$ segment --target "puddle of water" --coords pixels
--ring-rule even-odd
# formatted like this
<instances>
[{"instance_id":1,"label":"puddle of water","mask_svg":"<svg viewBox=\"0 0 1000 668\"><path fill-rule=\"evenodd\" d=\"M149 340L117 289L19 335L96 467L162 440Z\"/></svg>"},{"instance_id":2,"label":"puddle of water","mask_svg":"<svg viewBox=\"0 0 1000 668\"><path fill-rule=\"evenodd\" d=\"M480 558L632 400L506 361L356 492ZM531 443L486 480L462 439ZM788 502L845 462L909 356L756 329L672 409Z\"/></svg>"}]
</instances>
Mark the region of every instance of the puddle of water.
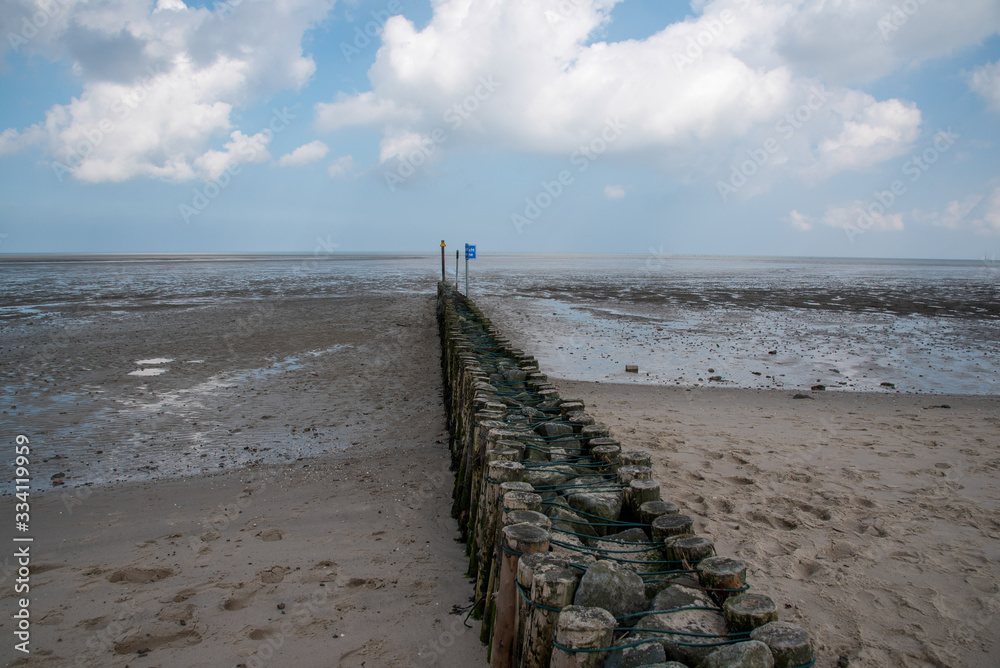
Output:
<instances>
[{"instance_id":1,"label":"puddle of water","mask_svg":"<svg viewBox=\"0 0 1000 668\"><path fill-rule=\"evenodd\" d=\"M172 358L166 358L161 357L157 358L153 358L141 360L136 361L135 363L140 366L166 364L175 360Z\"/></svg>"},{"instance_id":2,"label":"puddle of water","mask_svg":"<svg viewBox=\"0 0 1000 668\"><path fill-rule=\"evenodd\" d=\"M148 368L144 369L138 369L128 373L128 375L133 376L155 376L160 375L166 372L166 369L162 368Z\"/></svg>"}]
</instances>

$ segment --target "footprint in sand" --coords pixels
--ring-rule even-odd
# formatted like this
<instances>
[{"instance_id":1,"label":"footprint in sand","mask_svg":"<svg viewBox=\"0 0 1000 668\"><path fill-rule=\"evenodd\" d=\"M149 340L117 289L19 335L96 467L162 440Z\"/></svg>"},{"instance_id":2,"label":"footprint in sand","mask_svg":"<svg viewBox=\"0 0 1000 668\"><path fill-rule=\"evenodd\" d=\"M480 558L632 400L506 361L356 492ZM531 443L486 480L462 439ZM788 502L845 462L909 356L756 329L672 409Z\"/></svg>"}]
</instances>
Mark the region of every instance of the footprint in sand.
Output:
<instances>
[{"instance_id":1,"label":"footprint in sand","mask_svg":"<svg viewBox=\"0 0 1000 668\"><path fill-rule=\"evenodd\" d=\"M202 642L202 636L196 631L192 629L185 629L176 632L159 634L147 633L140 637L131 637L116 643L114 647L116 655L138 654L144 654L165 646L193 646Z\"/></svg>"},{"instance_id":2,"label":"footprint in sand","mask_svg":"<svg viewBox=\"0 0 1000 668\"><path fill-rule=\"evenodd\" d=\"M111 583L122 582L136 584L146 584L158 581L174 575L174 570L167 568L144 569L144 568L129 567L115 571L107 578Z\"/></svg>"},{"instance_id":3,"label":"footprint in sand","mask_svg":"<svg viewBox=\"0 0 1000 668\"><path fill-rule=\"evenodd\" d=\"M337 563L329 560L325 560L317 563L306 572L301 579L301 583L328 582L335 582L337 577L339 567Z\"/></svg>"},{"instance_id":4,"label":"footprint in sand","mask_svg":"<svg viewBox=\"0 0 1000 668\"><path fill-rule=\"evenodd\" d=\"M269 629L264 629L258 628L252 630L248 633L248 637L252 640L257 641L266 640L269 636L280 635L276 631Z\"/></svg>"},{"instance_id":5,"label":"footprint in sand","mask_svg":"<svg viewBox=\"0 0 1000 668\"><path fill-rule=\"evenodd\" d=\"M282 541L283 533L279 529L273 528L258 532L255 536L266 542Z\"/></svg>"},{"instance_id":6,"label":"footprint in sand","mask_svg":"<svg viewBox=\"0 0 1000 668\"><path fill-rule=\"evenodd\" d=\"M377 578L351 578L347 583L347 587L352 588L362 588L371 590L383 588L386 583L384 580Z\"/></svg>"},{"instance_id":7,"label":"footprint in sand","mask_svg":"<svg viewBox=\"0 0 1000 668\"><path fill-rule=\"evenodd\" d=\"M249 606L256 591L251 591L243 595L230 597L222 603L222 608L227 611L236 611L241 610Z\"/></svg>"},{"instance_id":8,"label":"footprint in sand","mask_svg":"<svg viewBox=\"0 0 1000 668\"><path fill-rule=\"evenodd\" d=\"M285 575L290 569L282 566L272 566L272 567L258 571L258 575L263 583L268 584L274 584L282 582Z\"/></svg>"}]
</instances>

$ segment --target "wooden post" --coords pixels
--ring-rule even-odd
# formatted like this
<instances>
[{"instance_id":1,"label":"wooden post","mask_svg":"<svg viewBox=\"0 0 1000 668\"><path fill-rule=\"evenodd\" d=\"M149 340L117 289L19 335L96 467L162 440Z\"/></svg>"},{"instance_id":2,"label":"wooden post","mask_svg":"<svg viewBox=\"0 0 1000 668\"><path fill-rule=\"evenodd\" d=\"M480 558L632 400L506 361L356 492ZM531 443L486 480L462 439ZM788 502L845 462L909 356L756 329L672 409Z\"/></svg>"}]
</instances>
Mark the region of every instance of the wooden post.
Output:
<instances>
[{"instance_id":1,"label":"wooden post","mask_svg":"<svg viewBox=\"0 0 1000 668\"><path fill-rule=\"evenodd\" d=\"M667 561L678 562L675 568L693 569L703 560L714 556L714 543L705 536L681 535L667 538L664 543L664 552Z\"/></svg>"},{"instance_id":2,"label":"wooden post","mask_svg":"<svg viewBox=\"0 0 1000 668\"><path fill-rule=\"evenodd\" d=\"M643 524L647 524L651 525L655 519L663 515L675 515L679 513L679 509L675 504L660 500L658 501L649 501L642 504L639 510L639 521Z\"/></svg>"},{"instance_id":3,"label":"wooden post","mask_svg":"<svg viewBox=\"0 0 1000 668\"><path fill-rule=\"evenodd\" d=\"M745 633L778 619L777 608L773 600L765 595L746 592L727 598L723 605L723 610L727 628L730 633Z\"/></svg>"},{"instance_id":4,"label":"wooden post","mask_svg":"<svg viewBox=\"0 0 1000 668\"><path fill-rule=\"evenodd\" d=\"M561 610L571 604L582 576L580 570L568 566L566 567L534 572L529 588L525 587L531 602L530 610L527 616L527 626L522 637L521 668L546 668L550 665L553 647L552 642Z\"/></svg>"},{"instance_id":5,"label":"wooden post","mask_svg":"<svg viewBox=\"0 0 1000 668\"><path fill-rule=\"evenodd\" d=\"M674 514L672 515L663 515L654 519L651 525L652 535L654 542L660 542L667 538L678 535L689 534L693 532L693 521L689 516Z\"/></svg>"},{"instance_id":6,"label":"wooden post","mask_svg":"<svg viewBox=\"0 0 1000 668\"><path fill-rule=\"evenodd\" d=\"M532 491L511 490L504 492L502 505L504 513L519 510L529 510L541 512L542 508L542 496ZM530 486L528 483L522 483L524 484Z\"/></svg>"},{"instance_id":7,"label":"wooden post","mask_svg":"<svg viewBox=\"0 0 1000 668\"><path fill-rule=\"evenodd\" d=\"M503 514L502 521L502 526L507 526L515 524L526 523L535 525L547 531L551 530L551 519L539 512L528 510L515 510Z\"/></svg>"},{"instance_id":8,"label":"wooden post","mask_svg":"<svg viewBox=\"0 0 1000 668\"><path fill-rule=\"evenodd\" d=\"M646 466L632 465L619 465L617 472L617 479L620 484L627 485L633 480L652 480L652 469Z\"/></svg>"},{"instance_id":9,"label":"wooden post","mask_svg":"<svg viewBox=\"0 0 1000 668\"><path fill-rule=\"evenodd\" d=\"M548 552L535 552L524 556L519 559L517 570L517 583L519 591L517 611L518 620L513 662L514 666L522 667L527 665L523 658L525 647L525 637L530 621L533 610L531 594L533 578L545 571L566 569L569 565L567 561ZM547 662L540 667L547 668ZM551 648L551 640L547 643Z\"/></svg>"},{"instance_id":10,"label":"wooden post","mask_svg":"<svg viewBox=\"0 0 1000 668\"><path fill-rule=\"evenodd\" d=\"M518 562L521 555L536 552L549 551L549 532L530 524L516 524L504 528L501 533L503 553L490 658L491 668L513 668L514 645L517 634L517 603L519 595L516 586L516 577Z\"/></svg>"},{"instance_id":11,"label":"wooden post","mask_svg":"<svg viewBox=\"0 0 1000 668\"><path fill-rule=\"evenodd\" d=\"M652 456L648 451L640 450L623 450L620 456L620 461L622 465L637 465L651 467L652 465Z\"/></svg>"},{"instance_id":12,"label":"wooden post","mask_svg":"<svg viewBox=\"0 0 1000 668\"><path fill-rule=\"evenodd\" d=\"M577 606L568 606L562 609L557 626L556 641L566 649L555 647L552 654L550 668L600 668L604 666L609 652L576 652L572 650L590 650L611 646L616 621L609 611L600 608Z\"/></svg>"},{"instance_id":13,"label":"wooden post","mask_svg":"<svg viewBox=\"0 0 1000 668\"><path fill-rule=\"evenodd\" d=\"M618 465L618 457L621 451L621 445L611 439L600 438L591 440L591 457L595 463L602 464L596 469L602 473L614 473Z\"/></svg>"},{"instance_id":14,"label":"wooden post","mask_svg":"<svg viewBox=\"0 0 1000 668\"><path fill-rule=\"evenodd\" d=\"M623 506L622 519L628 521L638 521L640 515L639 510L643 503L660 500L660 483L654 480L633 479L623 490Z\"/></svg>"},{"instance_id":15,"label":"wooden post","mask_svg":"<svg viewBox=\"0 0 1000 668\"><path fill-rule=\"evenodd\" d=\"M706 589L715 602L721 605L729 598L736 595L745 584L746 580L747 567L745 563L739 560L727 557L714 556L714 557L706 558L697 565L699 584Z\"/></svg>"},{"instance_id":16,"label":"wooden post","mask_svg":"<svg viewBox=\"0 0 1000 668\"><path fill-rule=\"evenodd\" d=\"M475 550L477 560L475 597L477 601L489 592L488 585L498 532L502 483L517 480L523 475L524 467L519 462L495 461L489 464L487 475L487 492L481 526L481 532L477 534L478 540ZM482 611L489 610L487 600ZM484 628L488 628L488 624L484 624Z\"/></svg>"},{"instance_id":17,"label":"wooden post","mask_svg":"<svg viewBox=\"0 0 1000 668\"><path fill-rule=\"evenodd\" d=\"M808 630L787 622L778 621L769 623L754 630L750 635L751 639L763 642L771 649L775 662L775 666L799 666L808 664L815 659Z\"/></svg>"}]
</instances>

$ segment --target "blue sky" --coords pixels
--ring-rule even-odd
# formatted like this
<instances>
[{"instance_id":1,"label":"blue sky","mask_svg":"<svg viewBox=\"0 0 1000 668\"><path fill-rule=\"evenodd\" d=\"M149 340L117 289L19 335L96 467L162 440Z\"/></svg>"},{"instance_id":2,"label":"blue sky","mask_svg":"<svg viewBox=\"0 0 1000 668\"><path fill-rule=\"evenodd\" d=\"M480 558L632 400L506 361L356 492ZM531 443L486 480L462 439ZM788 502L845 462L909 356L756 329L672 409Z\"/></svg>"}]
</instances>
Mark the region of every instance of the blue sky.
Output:
<instances>
[{"instance_id":1,"label":"blue sky","mask_svg":"<svg viewBox=\"0 0 1000 668\"><path fill-rule=\"evenodd\" d=\"M180 0L12 0L0 8L4 39L0 89L4 102L0 122L0 253L63 252L197 252L434 250L443 237L451 248L473 241L481 250L889 257L994 258L1000 245L1000 4L992 0L874 0L865 3L761 0L696 0L690 3L643 0L236 0L185 3Z\"/></svg>"}]
</instances>

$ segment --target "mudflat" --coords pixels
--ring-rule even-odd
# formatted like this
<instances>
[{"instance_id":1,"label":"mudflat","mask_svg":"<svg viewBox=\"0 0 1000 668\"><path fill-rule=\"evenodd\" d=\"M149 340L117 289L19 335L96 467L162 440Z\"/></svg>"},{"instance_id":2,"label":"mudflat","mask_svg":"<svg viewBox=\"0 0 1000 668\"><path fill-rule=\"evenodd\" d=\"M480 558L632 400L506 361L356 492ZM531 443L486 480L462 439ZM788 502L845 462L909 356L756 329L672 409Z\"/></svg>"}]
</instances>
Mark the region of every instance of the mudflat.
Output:
<instances>
[{"instance_id":1,"label":"mudflat","mask_svg":"<svg viewBox=\"0 0 1000 668\"><path fill-rule=\"evenodd\" d=\"M17 319L4 323L5 362L16 399L2 414L7 433L27 435L32 451L30 616L31 655L14 650L15 571L4 568L0 658L4 665L157 666L243 666L483 665L486 657L475 630L462 624L472 590L464 576L467 564L450 511L451 484L433 296L381 294L352 297L310 297L103 310L87 304L65 307L59 320ZM129 375L147 368L165 369L157 375Z\"/></svg>"}]
</instances>

